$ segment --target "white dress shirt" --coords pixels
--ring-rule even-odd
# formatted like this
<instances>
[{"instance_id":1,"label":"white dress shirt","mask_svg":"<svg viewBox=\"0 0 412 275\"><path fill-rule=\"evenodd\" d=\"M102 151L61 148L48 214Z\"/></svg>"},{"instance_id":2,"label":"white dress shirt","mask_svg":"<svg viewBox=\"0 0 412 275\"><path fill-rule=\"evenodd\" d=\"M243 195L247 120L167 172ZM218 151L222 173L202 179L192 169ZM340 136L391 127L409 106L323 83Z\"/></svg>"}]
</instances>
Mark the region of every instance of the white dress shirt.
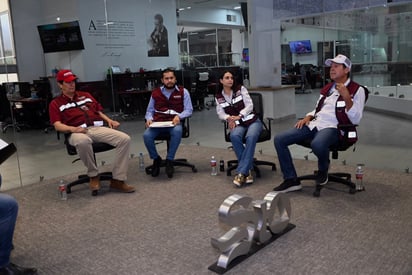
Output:
<instances>
[{"instance_id":1,"label":"white dress shirt","mask_svg":"<svg viewBox=\"0 0 412 275\"><path fill-rule=\"evenodd\" d=\"M315 127L319 130L326 128L337 128L338 122L336 115L336 102L340 95L336 89L334 84L330 90L330 94L326 98L319 112L315 114L316 108L312 111L307 114L308 115L314 116L314 119L310 122L308 126L312 131ZM362 117L365 101L365 92L364 87L360 86L355 94L352 99L354 105L348 110L344 109L347 115L352 124L358 124ZM349 78L344 84L346 86L349 84L350 80ZM321 94L316 105L317 106L319 101L322 97Z\"/></svg>"}]
</instances>

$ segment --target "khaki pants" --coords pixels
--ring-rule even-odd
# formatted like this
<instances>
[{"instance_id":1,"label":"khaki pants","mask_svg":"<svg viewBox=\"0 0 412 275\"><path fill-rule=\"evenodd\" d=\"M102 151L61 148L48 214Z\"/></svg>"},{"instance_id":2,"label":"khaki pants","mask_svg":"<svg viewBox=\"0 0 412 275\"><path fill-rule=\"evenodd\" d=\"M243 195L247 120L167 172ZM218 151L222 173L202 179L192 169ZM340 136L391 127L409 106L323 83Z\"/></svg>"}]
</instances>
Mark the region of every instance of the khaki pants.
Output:
<instances>
[{"instance_id":1,"label":"khaki pants","mask_svg":"<svg viewBox=\"0 0 412 275\"><path fill-rule=\"evenodd\" d=\"M107 143L115 147L116 155L113 165L113 171L112 169L113 178L124 182L127 178L127 172L129 163L130 137L126 134L120 131L106 127L87 127L87 133L72 133L69 139L69 143L74 146L75 146L79 156L87 168L87 174L90 178L98 175L98 168L95 162L92 146L92 142L100 142Z\"/></svg>"}]
</instances>

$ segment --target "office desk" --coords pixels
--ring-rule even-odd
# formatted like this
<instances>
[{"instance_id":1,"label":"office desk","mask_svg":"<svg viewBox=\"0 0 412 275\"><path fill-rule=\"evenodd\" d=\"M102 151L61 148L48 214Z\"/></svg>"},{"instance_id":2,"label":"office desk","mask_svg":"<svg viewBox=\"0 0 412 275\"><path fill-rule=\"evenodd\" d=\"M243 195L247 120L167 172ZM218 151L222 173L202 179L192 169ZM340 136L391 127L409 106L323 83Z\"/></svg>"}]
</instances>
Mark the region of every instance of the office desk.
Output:
<instances>
[{"instance_id":1,"label":"office desk","mask_svg":"<svg viewBox=\"0 0 412 275\"><path fill-rule=\"evenodd\" d=\"M12 122L4 126L2 130L4 134L8 128L12 127L19 131L20 131L22 127L33 128L43 128L46 126L48 118L47 109L47 100L42 98L8 98L9 101L12 107Z\"/></svg>"},{"instance_id":2,"label":"office desk","mask_svg":"<svg viewBox=\"0 0 412 275\"><path fill-rule=\"evenodd\" d=\"M117 93L119 97L120 101L120 107L123 114L128 115L144 115L152 92L151 90L136 90L128 90L118 91Z\"/></svg>"}]
</instances>

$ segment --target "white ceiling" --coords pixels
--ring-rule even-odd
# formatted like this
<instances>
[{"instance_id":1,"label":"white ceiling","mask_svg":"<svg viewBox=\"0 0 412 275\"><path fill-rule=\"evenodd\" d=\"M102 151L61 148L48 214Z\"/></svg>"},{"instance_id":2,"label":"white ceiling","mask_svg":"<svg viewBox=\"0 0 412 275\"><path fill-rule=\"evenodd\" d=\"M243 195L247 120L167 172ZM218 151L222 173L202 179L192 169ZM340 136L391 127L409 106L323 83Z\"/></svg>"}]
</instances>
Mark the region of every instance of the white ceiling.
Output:
<instances>
[{"instance_id":1,"label":"white ceiling","mask_svg":"<svg viewBox=\"0 0 412 275\"><path fill-rule=\"evenodd\" d=\"M246 2L246 0L195 0L176 0L177 6L177 8L184 8L188 7L195 8L217 8L228 9L232 9L236 6L240 6L240 2Z\"/></svg>"}]
</instances>

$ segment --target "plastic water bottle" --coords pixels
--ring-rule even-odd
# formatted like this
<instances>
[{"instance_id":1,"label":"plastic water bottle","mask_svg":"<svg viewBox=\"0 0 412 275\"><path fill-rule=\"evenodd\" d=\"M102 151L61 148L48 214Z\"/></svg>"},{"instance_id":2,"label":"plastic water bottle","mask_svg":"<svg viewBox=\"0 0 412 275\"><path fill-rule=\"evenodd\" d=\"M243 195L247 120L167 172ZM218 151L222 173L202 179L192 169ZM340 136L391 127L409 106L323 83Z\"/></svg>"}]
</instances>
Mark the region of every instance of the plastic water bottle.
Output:
<instances>
[{"instance_id":1,"label":"plastic water bottle","mask_svg":"<svg viewBox=\"0 0 412 275\"><path fill-rule=\"evenodd\" d=\"M58 186L59 193L58 191L59 195L59 196L61 200L67 200L68 196L67 198L67 188L64 180L62 178L59 182L59 188Z\"/></svg>"},{"instance_id":2,"label":"plastic water bottle","mask_svg":"<svg viewBox=\"0 0 412 275\"><path fill-rule=\"evenodd\" d=\"M243 81L243 85L247 88L250 86L250 82L249 81L248 76L246 73L245 78Z\"/></svg>"},{"instance_id":3,"label":"plastic water bottle","mask_svg":"<svg viewBox=\"0 0 412 275\"><path fill-rule=\"evenodd\" d=\"M216 176L217 174L217 162L214 156L212 156L211 159L210 163L211 167L211 174L212 176Z\"/></svg>"},{"instance_id":4,"label":"plastic water bottle","mask_svg":"<svg viewBox=\"0 0 412 275\"><path fill-rule=\"evenodd\" d=\"M358 164L356 170L355 174L356 176L356 190L359 191L364 191L365 189L363 183L363 173L364 175L363 166L365 165L361 164Z\"/></svg>"},{"instance_id":5,"label":"plastic water bottle","mask_svg":"<svg viewBox=\"0 0 412 275\"><path fill-rule=\"evenodd\" d=\"M139 169L140 171L144 171L145 170L145 166L144 161L143 153L140 153L139 156Z\"/></svg>"}]
</instances>

